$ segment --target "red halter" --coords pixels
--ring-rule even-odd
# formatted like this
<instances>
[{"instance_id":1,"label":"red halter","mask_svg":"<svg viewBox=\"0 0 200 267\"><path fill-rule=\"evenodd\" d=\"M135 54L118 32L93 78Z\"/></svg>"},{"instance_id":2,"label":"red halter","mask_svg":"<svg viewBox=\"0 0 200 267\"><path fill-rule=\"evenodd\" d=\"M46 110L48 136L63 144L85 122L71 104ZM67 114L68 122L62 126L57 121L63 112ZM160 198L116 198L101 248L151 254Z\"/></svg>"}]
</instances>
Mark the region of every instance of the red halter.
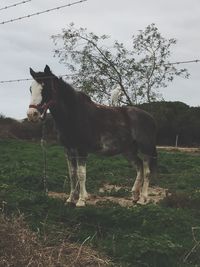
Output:
<instances>
[{"instance_id":1,"label":"red halter","mask_svg":"<svg viewBox=\"0 0 200 267\"><path fill-rule=\"evenodd\" d=\"M47 111L50 107L54 106L56 102L53 100L49 100L47 103L34 105L34 104L29 105L29 108L34 108L38 110L41 114L41 117L44 117L45 116Z\"/></svg>"}]
</instances>

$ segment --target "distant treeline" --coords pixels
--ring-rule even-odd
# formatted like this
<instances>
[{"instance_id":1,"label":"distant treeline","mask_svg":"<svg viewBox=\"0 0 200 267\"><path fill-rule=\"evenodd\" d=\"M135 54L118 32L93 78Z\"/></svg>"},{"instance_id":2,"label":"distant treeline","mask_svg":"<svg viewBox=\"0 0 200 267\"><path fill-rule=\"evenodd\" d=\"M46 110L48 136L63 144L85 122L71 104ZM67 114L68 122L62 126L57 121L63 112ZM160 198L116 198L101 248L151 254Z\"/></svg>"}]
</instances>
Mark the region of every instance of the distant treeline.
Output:
<instances>
[{"instance_id":1,"label":"distant treeline","mask_svg":"<svg viewBox=\"0 0 200 267\"><path fill-rule=\"evenodd\" d=\"M54 124L54 123L50 115L48 114L47 118L45 121L45 128L43 128L43 126L44 122L42 122L34 123L30 122L26 119L20 121L0 115L0 139L20 139L36 141L41 139L43 137L42 136L48 140L56 140L57 134Z\"/></svg>"},{"instance_id":2,"label":"distant treeline","mask_svg":"<svg viewBox=\"0 0 200 267\"><path fill-rule=\"evenodd\" d=\"M143 104L138 107L147 111L152 114L156 121L157 125L158 132L157 137L157 145L184 146L200 146L200 107L191 107L181 102L169 102L164 101L160 102L156 102L148 104ZM31 123L26 120L19 121L0 115L0 138L10 138L34 140L40 140L42 136L42 123ZM56 130L52 119L49 113L45 123L45 138L48 140L55 141L57 137Z\"/></svg>"},{"instance_id":3,"label":"distant treeline","mask_svg":"<svg viewBox=\"0 0 200 267\"><path fill-rule=\"evenodd\" d=\"M157 123L158 132L157 139L157 143L160 145L166 145L175 146L176 144L179 146L200 146L200 107L191 107L181 102L169 102L163 101L161 102L156 102L148 104L143 104L139 107L147 111L152 114L155 119Z\"/></svg>"}]
</instances>

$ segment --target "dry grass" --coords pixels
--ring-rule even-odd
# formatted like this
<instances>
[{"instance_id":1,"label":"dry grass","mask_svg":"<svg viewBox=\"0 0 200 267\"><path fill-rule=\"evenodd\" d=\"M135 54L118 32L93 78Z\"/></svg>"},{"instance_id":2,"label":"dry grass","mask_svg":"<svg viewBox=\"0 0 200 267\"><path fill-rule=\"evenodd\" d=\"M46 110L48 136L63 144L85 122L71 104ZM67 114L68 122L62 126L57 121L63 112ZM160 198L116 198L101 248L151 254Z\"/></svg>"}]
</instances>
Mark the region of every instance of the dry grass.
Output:
<instances>
[{"instance_id":1,"label":"dry grass","mask_svg":"<svg viewBox=\"0 0 200 267\"><path fill-rule=\"evenodd\" d=\"M37 234L30 231L24 221L23 216L15 217L8 219L1 215L0 216L0 267L60 267L81 267L86 266L97 267L101 266L103 267L112 265L110 260L105 257L100 256L99 253L87 246L85 246L86 240L81 244L74 244L67 241L63 241L58 245L48 247L44 246L41 242L39 242Z\"/></svg>"}]
</instances>

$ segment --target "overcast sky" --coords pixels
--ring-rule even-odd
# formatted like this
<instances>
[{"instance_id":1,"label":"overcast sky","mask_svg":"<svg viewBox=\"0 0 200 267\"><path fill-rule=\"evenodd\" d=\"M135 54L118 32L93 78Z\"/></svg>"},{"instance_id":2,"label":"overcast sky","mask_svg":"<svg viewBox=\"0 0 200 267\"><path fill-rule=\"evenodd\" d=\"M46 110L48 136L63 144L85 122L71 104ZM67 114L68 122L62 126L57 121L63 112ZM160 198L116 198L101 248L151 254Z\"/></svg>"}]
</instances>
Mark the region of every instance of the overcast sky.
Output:
<instances>
[{"instance_id":1,"label":"overcast sky","mask_svg":"<svg viewBox=\"0 0 200 267\"><path fill-rule=\"evenodd\" d=\"M65 67L58 62L58 58L53 58L53 52L54 46L50 37L55 34L61 33L61 30L72 22L78 27L83 27L99 35L104 34L110 35L113 40L118 40L124 43L128 43L132 35L137 35L139 30L144 30L147 25L155 23L164 38L177 38L177 43L172 52L171 62L200 59L200 0L99 0L89 0L83 3L30 18L2 25L0 23L0 81L17 79L22 78L31 78L29 72L29 66L38 71L42 70L47 63L55 74L59 75L67 73ZM191 75L189 80L178 78L168 87L162 90L165 100L176 101L181 101L191 106L200 106L200 63L179 65L179 67L186 67ZM30 96L29 91L31 80L26 82L8 83L0 83L0 114L19 119L25 118ZM0 10L0 22L26 15L74 2L65 0L33 0L22 5L4 10ZM0 9L5 6L21 2L20 0L0 0Z\"/></svg>"}]
</instances>

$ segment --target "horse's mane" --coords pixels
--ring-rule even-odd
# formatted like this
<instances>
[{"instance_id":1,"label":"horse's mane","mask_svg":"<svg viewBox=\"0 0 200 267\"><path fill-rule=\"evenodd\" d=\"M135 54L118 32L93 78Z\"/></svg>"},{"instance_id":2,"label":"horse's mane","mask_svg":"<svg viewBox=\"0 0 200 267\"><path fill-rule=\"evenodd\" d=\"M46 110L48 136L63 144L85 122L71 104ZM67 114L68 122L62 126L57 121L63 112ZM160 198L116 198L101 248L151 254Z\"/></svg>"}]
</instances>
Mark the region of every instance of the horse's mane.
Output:
<instances>
[{"instance_id":1,"label":"horse's mane","mask_svg":"<svg viewBox=\"0 0 200 267\"><path fill-rule=\"evenodd\" d=\"M71 86L73 85L71 85L65 81L61 78L58 79L58 80L60 87L62 91L67 90L71 92L76 90Z\"/></svg>"},{"instance_id":2,"label":"horse's mane","mask_svg":"<svg viewBox=\"0 0 200 267\"><path fill-rule=\"evenodd\" d=\"M77 91L77 94L79 98L87 102L91 102L89 103L93 102L90 97L91 96L89 96L83 92L81 91Z\"/></svg>"},{"instance_id":3,"label":"horse's mane","mask_svg":"<svg viewBox=\"0 0 200 267\"><path fill-rule=\"evenodd\" d=\"M93 102L89 96L83 92L81 91L77 91L79 90L74 89L74 87L65 81L61 78L59 78L59 82L60 88L64 96L65 95L71 94L69 95L71 96L75 96L73 97L77 99L76 100L87 103L91 103Z\"/></svg>"}]
</instances>

